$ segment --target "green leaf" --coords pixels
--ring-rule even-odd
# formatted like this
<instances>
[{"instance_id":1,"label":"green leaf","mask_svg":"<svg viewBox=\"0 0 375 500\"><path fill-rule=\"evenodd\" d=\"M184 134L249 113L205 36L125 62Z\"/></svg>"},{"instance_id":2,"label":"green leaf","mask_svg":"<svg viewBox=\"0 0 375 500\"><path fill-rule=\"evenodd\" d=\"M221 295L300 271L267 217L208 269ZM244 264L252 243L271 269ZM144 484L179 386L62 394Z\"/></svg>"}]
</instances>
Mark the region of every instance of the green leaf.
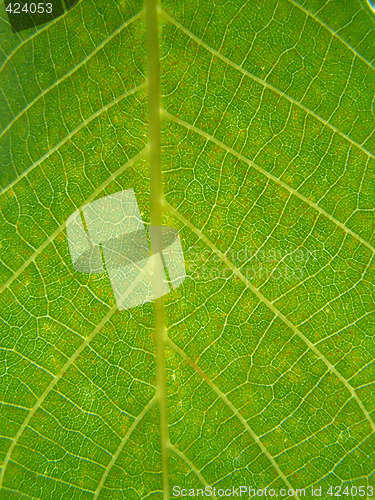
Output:
<instances>
[{"instance_id":1,"label":"green leaf","mask_svg":"<svg viewBox=\"0 0 375 500\"><path fill-rule=\"evenodd\" d=\"M1 499L168 499L186 487L180 498L189 498L189 489L216 488L214 498L220 498L222 489L242 486L273 489L281 497L283 489L305 490L286 493L284 498L312 498L311 488L322 488L321 498L331 498L336 491L346 498L372 497L375 484L375 403L374 382L375 328L374 263L375 77L374 12L363 0L246 0L163 0L158 8L153 0L83 1L52 23L16 33L11 31L3 2L0 6L0 202L1 418L0 423ZM66 220L77 209L98 198L133 187L145 222L176 227L181 234L188 276L182 285L163 298L126 311L118 311L108 275L78 273L72 266L66 232Z\"/></svg>"}]
</instances>

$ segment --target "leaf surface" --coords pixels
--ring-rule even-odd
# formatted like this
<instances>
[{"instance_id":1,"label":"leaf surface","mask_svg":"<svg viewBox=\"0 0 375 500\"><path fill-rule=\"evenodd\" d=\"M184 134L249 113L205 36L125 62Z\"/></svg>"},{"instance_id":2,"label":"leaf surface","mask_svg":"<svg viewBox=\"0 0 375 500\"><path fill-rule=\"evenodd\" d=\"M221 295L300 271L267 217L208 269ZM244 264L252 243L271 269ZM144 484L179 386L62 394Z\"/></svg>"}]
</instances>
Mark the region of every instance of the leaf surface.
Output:
<instances>
[{"instance_id":1,"label":"leaf surface","mask_svg":"<svg viewBox=\"0 0 375 500\"><path fill-rule=\"evenodd\" d=\"M375 44L375 17L369 6L360 0L255 1L191 0L162 0L158 17L159 59L147 43L150 29L142 0L100 1L82 0L70 11L50 24L15 34L10 29L3 2L0 6L0 227L1 389L0 452L2 461L0 499L28 498L45 500L170 498L175 488L236 487L301 489L322 488L324 498L330 486L345 488L365 487L368 499L375 484L374 297ZM108 276L76 272L69 254L65 222L74 211L96 199L129 188L134 189L145 223L155 223L163 214L163 224L178 228L184 249L188 278L157 305L150 303L125 311L118 311ZM159 171L164 193L160 206L149 200ZM151 101L161 76L161 107ZM161 123L161 148L156 143L158 119ZM161 171L151 156L161 154ZM303 498L297 491L288 497Z\"/></svg>"}]
</instances>

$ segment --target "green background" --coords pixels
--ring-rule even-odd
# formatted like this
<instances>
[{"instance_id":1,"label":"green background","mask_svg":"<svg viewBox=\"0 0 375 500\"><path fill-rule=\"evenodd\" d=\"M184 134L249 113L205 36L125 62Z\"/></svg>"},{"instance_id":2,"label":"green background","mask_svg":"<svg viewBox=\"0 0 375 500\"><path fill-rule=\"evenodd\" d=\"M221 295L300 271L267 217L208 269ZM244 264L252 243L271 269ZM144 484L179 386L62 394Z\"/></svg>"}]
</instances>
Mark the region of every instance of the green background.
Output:
<instances>
[{"instance_id":1,"label":"green background","mask_svg":"<svg viewBox=\"0 0 375 500\"><path fill-rule=\"evenodd\" d=\"M170 447L169 484L188 488L245 486L280 488L375 486L374 305L375 197L375 14L360 0L254 1L162 0L160 16L160 54L163 108L162 149L164 192L169 206L163 222L180 230L188 276L182 286L166 296L165 312L170 342L166 355ZM147 72L144 13L142 1L81 1L69 12L52 23L16 34L11 32L3 2L0 6L0 309L1 385L0 456L6 463L0 499L70 499L132 499L162 498L159 410L152 402L155 392L154 318L152 303L119 313L107 275L78 274L70 259L64 221L78 208L96 198L133 187L145 222L149 222L149 165L147 159Z\"/></svg>"}]
</instances>

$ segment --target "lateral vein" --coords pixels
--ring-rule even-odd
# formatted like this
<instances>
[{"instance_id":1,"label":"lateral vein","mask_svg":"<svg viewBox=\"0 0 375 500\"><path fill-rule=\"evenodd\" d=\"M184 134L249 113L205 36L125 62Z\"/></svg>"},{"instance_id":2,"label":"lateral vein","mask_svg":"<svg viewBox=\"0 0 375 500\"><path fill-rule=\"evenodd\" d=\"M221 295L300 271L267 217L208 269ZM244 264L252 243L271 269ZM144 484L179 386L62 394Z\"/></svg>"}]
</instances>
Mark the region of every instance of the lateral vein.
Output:
<instances>
[{"instance_id":1,"label":"lateral vein","mask_svg":"<svg viewBox=\"0 0 375 500\"><path fill-rule=\"evenodd\" d=\"M213 55L241 73L245 75L262 86L267 88L274 93L285 99L304 111L306 113L312 116L321 123L362 151L371 158L375 159L375 155L368 150L361 144L355 141L348 136L315 112L281 90L275 87L264 80L254 75L238 64L233 62L218 51L213 48L187 29L167 13L163 13L164 17L190 38Z\"/></svg>"},{"instance_id":2,"label":"lateral vein","mask_svg":"<svg viewBox=\"0 0 375 500\"><path fill-rule=\"evenodd\" d=\"M202 378L232 412L251 436L263 453L267 458L289 489L294 489L271 454L269 452L257 435L249 425L247 421L233 404L227 397L198 365L191 360L187 354L175 344L172 340L168 339L168 345L188 363ZM292 495L298 500L298 495Z\"/></svg>"},{"instance_id":3,"label":"lateral vein","mask_svg":"<svg viewBox=\"0 0 375 500\"><path fill-rule=\"evenodd\" d=\"M375 248L368 242L337 219L327 212L317 204L277 177L273 175L234 149L218 140L213 136L167 112L168 111L164 111L165 117L174 122L206 138L207 140L211 141L223 149L254 168L268 178L286 189L291 193L306 203L333 222L336 225L352 236L364 245L373 253L375 253Z\"/></svg>"},{"instance_id":4,"label":"lateral vein","mask_svg":"<svg viewBox=\"0 0 375 500\"><path fill-rule=\"evenodd\" d=\"M208 238L176 209L170 205L165 201L166 207L170 213L176 217L182 222L202 240L227 266L257 297L303 341L342 383L357 403L367 420L373 433L375 433L375 424L370 415L355 390L336 368L319 350L289 319L276 308L274 304L263 295L237 268Z\"/></svg>"}]
</instances>

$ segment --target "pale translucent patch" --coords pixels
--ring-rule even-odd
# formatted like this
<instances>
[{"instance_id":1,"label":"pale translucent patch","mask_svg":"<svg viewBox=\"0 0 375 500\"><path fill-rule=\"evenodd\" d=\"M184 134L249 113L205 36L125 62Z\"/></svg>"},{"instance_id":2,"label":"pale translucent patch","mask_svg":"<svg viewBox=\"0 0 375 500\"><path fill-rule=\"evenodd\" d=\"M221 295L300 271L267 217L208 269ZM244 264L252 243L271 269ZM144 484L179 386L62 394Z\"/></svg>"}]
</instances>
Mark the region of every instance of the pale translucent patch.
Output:
<instances>
[{"instance_id":1,"label":"pale translucent patch","mask_svg":"<svg viewBox=\"0 0 375 500\"><path fill-rule=\"evenodd\" d=\"M150 247L146 231L133 189L129 189L96 200L82 209L86 230L79 211L74 212L67 221L67 233L70 252L74 268L79 272L90 273L108 273L119 310L125 310L146 303L170 292L170 286L177 288L185 279L186 273L182 245L177 231L173 228L150 226L151 247L154 255L150 255ZM100 246L105 260L103 265ZM165 266L170 277L166 277ZM162 252L156 252L160 247ZM161 237L161 242L156 241Z\"/></svg>"}]
</instances>

